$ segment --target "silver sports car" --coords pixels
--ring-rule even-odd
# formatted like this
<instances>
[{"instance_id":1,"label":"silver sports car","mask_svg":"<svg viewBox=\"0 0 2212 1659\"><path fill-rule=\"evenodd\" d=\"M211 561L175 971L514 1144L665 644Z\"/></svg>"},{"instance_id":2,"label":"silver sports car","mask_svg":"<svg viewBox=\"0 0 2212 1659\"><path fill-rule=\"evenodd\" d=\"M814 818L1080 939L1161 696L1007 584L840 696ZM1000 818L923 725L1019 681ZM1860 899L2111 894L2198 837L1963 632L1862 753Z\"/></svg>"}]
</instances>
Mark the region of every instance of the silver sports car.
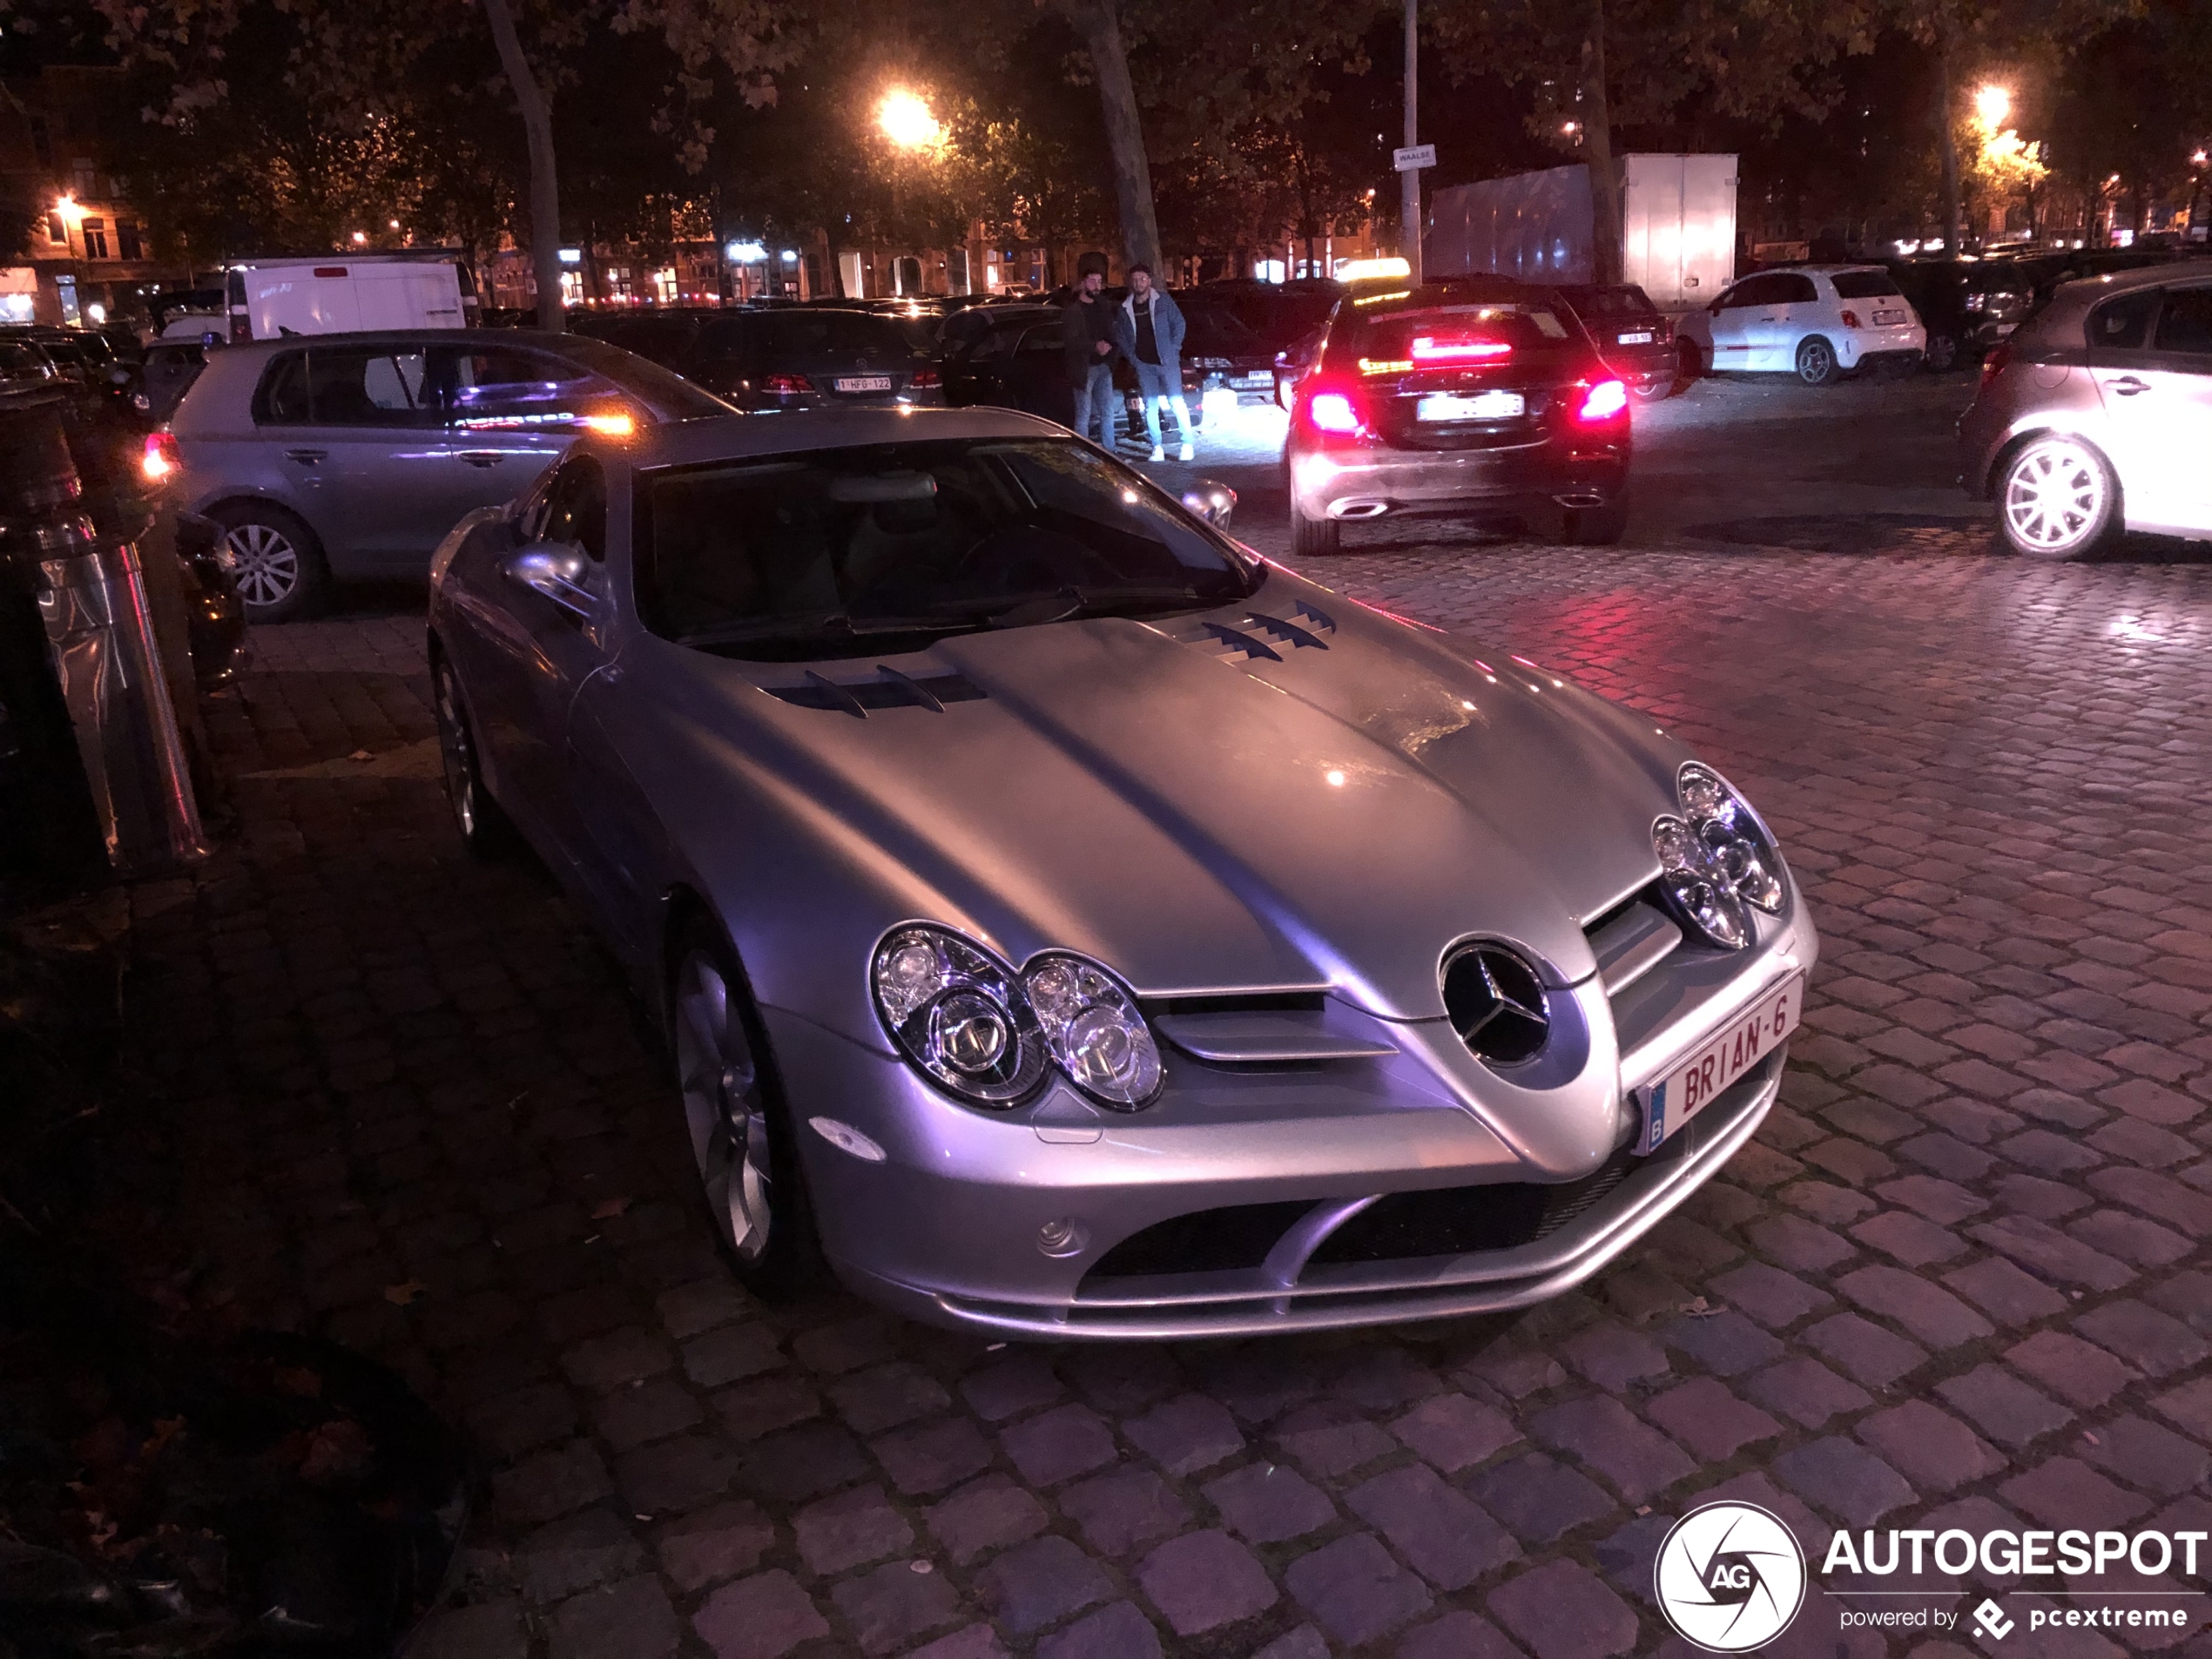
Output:
<instances>
[{"instance_id":1,"label":"silver sports car","mask_svg":"<svg viewBox=\"0 0 2212 1659\"><path fill-rule=\"evenodd\" d=\"M1771 1104L1817 941L1770 832L1726 779L1652 726L1528 662L1388 617L1268 563L1224 535L1225 490L1183 503L1054 425L998 410L703 420L580 442L524 500L464 519L435 556L428 641L450 793L462 834L480 851L519 831L594 918L670 1033L681 1112L714 1223L739 1274L773 1294L828 1266L859 1292L930 1322L1035 1337L1170 1337L1348 1325L1513 1307L1582 1281L1655 1225L1751 1136Z\"/></svg>"}]
</instances>

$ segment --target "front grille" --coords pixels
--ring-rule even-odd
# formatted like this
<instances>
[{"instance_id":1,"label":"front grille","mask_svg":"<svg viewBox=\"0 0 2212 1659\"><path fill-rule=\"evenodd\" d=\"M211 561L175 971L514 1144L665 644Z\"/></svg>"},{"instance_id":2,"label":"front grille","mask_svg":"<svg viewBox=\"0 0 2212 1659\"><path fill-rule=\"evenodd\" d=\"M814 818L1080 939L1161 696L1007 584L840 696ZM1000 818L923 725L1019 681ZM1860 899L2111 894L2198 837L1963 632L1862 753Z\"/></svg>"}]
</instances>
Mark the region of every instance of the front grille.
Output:
<instances>
[{"instance_id":1,"label":"front grille","mask_svg":"<svg viewBox=\"0 0 2212 1659\"><path fill-rule=\"evenodd\" d=\"M1564 1184L1494 1184L1387 1195L1338 1229L1310 1258L1310 1264L1355 1264L1511 1249L1537 1243L1577 1218L1615 1190L1632 1173L1687 1156L1691 1137L1679 1135L1651 1157L1641 1157L1624 1147L1587 1177Z\"/></svg>"},{"instance_id":2,"label":"front grille","mask_svg":"<svg viewBox=\"0 0 2212 1659\"><path fill-rule=\"evenodd\" d=\"M1117 1244L1087 1273L1085 1281L1183 1273L1253 1271L1260 1266L1279 1238L1313 1207L1313 1200L1293 1201L1222 1207L1175 1217L1152 1224Z\"/></svg>"}]
</instances>

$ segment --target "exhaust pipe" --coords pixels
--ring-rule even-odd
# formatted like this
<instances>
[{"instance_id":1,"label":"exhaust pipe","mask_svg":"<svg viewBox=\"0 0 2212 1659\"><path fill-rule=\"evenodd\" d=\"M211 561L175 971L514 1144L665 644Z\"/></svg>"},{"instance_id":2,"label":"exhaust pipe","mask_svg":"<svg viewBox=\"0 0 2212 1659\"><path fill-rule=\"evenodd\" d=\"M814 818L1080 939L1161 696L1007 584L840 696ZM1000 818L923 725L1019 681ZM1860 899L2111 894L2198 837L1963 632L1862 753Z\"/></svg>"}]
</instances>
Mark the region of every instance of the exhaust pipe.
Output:
<instances>
[{"instance_id":1,"label":"exhaust pipe","mask_svg":"<svg viewBox=\"0 0 2212 1659\"><path fill-rule=\"evenodd\" d=\"M1580 493L1555 495L1554 498L1556 504L1571 509L1595 508L1604 505L1604 497L1594 493L1583 492Z\"/></svg>"},{"instance_id":2,"label":"exhaust pipe","mask_svg":"<svg viewBox=\"0 0 2212 1659\"><path fill-rule=\"evenodd\" d=\"M1351 499L1331 503L1329 517L1342 520L1370 519L1382 516L1390 509L1387 502L1376 500Z\"/></svg>"}]
</instances>

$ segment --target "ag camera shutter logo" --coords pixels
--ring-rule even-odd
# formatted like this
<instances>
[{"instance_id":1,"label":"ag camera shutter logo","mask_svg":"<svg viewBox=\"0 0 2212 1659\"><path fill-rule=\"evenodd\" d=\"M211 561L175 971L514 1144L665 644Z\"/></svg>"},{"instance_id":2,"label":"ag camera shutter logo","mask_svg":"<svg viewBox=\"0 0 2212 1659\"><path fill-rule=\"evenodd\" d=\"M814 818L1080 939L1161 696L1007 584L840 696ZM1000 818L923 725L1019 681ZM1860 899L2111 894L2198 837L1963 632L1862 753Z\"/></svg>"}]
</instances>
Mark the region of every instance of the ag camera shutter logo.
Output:
<instances>
[{"instance_id":1,"label":"ag camera shutter logo","mask_svg":"<svg viewBox=\"0 0 2212 1659\"><path fill-rule=\"evenodd\" d=\"M1787 1629L1803 1604L1807 1575L1804 1556L1789 1528L1773 1514L1754 1505L1723 1501L1703 1506L1682 1516L1662 1541L1655 1567L1655 1590L1663 1615L1676 1631L1692 1645L1709 1652L1731 1654L1751 1651L1771 1641Z\"/></svg>"}]
</instances>

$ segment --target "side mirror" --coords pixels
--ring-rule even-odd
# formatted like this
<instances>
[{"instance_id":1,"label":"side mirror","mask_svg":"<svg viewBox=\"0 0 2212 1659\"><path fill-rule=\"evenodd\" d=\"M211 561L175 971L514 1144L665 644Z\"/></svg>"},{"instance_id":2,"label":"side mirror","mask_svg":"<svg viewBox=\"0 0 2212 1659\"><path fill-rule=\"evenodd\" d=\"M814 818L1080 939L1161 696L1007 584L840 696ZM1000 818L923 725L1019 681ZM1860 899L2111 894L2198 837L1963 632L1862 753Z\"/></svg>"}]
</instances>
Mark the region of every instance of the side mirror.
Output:
<instances>
[{"instance_id":1,"label":"side mirror","mask_svg":"<svg viewBox=\"0 0 2212 1659\"><path fill-rule=\"evenodd\" d=\"M1237 492L1226 485L1210 480L1199 480L1182 494L1181 502L1186 509L1215 528L1225 528L1230 522L1238 501Z\"/></svg>"},{"instance_id":2,"label":"side mirror","mask_svg":"<svg viewBox=\"0 0 2212 1659\"><path fill-rule=\"evenodd\" d=\"M568 613L580 618L590 617L598 599L598 567L574 548L543 542L529 544L508 557L502 568L507 578L536 591Z\"/></svg>"}]
</instances>

